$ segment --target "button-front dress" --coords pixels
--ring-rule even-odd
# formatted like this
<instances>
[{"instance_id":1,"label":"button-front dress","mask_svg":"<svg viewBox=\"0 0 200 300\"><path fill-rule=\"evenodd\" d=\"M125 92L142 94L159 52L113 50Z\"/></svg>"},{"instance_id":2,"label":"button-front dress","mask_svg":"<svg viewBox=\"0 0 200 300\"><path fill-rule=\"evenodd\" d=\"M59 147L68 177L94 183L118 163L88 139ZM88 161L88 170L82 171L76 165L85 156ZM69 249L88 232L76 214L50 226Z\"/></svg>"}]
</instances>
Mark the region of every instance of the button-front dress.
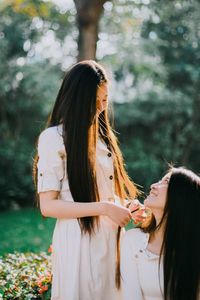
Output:
<instances>
[{"instance_id":1,"label":"button-front dress","mask_svg":"<svg viewBox=\"0 0 200 300\"><path fill-rule=\"evenodd\" d=\"M117 225L112 220L105 216L100 216L100 224L99 229L95 235L81 234L80 228L77 219L57 219L53 235L52 270L53 278L52 285L51 300L122 300L121 292L116 289L115 284L116 250L116 245ZM59 191L59 198L65 201L74 201L70 192L66 168L66 154L62 134L62 125L48 128L42 132L39 138L38 149L39 158L38 163L38 193L52 190ZM103 142L99 139L97 143L96 159L97 179L97 183L100 197L100 201L109 201L117 199L114 192L114 179L113 158L112 154ZM74 168L80 168L77 164Z\"/></svg>"},{"instance_id":2,"label":"button-front dress","mask_svg":"<svg viewBox=\"0 0 200 300\"><path fill-rule=\"evenodd\" d=\"M161 259L160 269L159 267L159 255L155 254L151 252L147 249L149 238L149 234L143 232L139 229L131 229L123 236L121 244L121 270L122 282L123 300L163 300L163 264Z\"/></svg>"}]
</instances>

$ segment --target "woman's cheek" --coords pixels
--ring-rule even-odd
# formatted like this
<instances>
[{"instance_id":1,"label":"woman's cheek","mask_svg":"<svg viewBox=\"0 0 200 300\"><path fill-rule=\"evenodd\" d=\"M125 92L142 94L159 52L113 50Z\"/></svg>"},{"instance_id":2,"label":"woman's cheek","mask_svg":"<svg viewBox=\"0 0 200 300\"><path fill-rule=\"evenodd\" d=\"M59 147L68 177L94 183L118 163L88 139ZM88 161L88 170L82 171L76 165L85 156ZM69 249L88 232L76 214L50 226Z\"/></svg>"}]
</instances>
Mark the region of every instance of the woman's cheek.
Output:
<instances>
[{"instance_id":1,"label":"woman's cheek","mask_svg":"<svg viewBox=\"0 0 200 300\"><path fill-rule=\"evenodd\" d=\"M100 111L101 113L102 109L102 105L101 101L97 100L97 111Z\"/></svg>"}]
</instances>

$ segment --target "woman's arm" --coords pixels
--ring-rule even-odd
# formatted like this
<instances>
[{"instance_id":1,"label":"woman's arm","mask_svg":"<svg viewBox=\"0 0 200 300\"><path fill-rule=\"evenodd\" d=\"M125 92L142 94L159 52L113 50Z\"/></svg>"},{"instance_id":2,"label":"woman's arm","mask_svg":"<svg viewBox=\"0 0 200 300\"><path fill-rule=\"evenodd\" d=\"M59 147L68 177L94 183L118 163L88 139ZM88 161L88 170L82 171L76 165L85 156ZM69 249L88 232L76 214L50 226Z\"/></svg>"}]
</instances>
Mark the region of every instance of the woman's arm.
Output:
<instances>
[{"instance_id":1,"label":"woman's arm","mask_svg":"<svg viewBox=\"0 0 200 300\"><path fill-rule=\"evenodd\" d=\"M121 272L121 282L122 286L123 298L125 300L144 300L142 293L138 275L138 273L136 261L134 257L134 252L131 246L130 239L132 238L131 233L130 235L128 231L122 239L121 248L121 262L120 266Z\"/></svg>"},{"instance_id":2,"label":"woman's arm","mask_svg":"<svg viewBox=\"0 0 200 300\"><path fill-rule=\"evenodd\" d=\"M43 192L39 193L40 203L40 207L42 215L47 217L58 218L67 218L71 219L84 217L91 216L98 216L103 215L107 216L113 220L116 224L122 227L128 224L132 217L129 209L115 204L111 202L95 202L81 203L68 201L64 201L59 199L58 200L59 192L53 191L49 191L47 192Z\"/></svg>"}]
</instances>

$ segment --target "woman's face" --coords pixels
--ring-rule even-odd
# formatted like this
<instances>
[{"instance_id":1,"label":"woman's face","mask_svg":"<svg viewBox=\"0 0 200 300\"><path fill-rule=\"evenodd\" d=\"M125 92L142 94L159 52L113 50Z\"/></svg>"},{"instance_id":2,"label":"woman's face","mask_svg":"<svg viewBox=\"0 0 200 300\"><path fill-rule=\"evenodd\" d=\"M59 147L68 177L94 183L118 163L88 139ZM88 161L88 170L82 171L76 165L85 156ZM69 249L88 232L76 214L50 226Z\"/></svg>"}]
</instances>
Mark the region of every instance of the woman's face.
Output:
<instances>
[{"instance_id":1,"label":"woman's face","mask_svg":"<svg viewBox=\"0 0 200 300\"><path fill-rule=\"evenodd\" d=\"M108 84L106 83L104 83L100 85L97 90L97 113L99 114L107 108L108 104Z\"/></svg>"},{"instance_id":2,"label":"woman's face","mask_svg":"<svg viewBox=\"0 0 200 300\"><path fill-rule=\"evenodd\" d=\"M156 210L164 211L163 210L165 206L167 194L168 186L170 178L170 174L167 174L159 181L151 185L150 192L146 199L145 198L144 205L148 207L153 211Z\"/></svg>"}]
</instances>

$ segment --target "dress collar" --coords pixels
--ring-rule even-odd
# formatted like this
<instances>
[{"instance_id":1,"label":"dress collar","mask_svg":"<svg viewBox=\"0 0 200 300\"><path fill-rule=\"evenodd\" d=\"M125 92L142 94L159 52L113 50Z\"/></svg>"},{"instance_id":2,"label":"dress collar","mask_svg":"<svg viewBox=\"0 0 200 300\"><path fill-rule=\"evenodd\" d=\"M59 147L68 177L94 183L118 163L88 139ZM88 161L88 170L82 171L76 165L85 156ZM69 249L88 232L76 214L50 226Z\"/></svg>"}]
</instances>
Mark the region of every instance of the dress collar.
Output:
<instances>
[{"instance_id":1,"label":"dress collar","mask_svg":"<svg viewBox=\"0 0 200 300\"><path fill-rule=\"evenodd\" d=\"M146 258L151 260L154 259L159 259L159 255L152 252L147 249L148 244L150 236L150 234L148 233L144 233L144 234L141 246L139 250L139 251L142 255L143 252L143 254Z\"/></svg>"},{"instance_id":2,"label":"dress collar","mask_svg":"<svg viewBox=\"0 0 200 300\"><path fill-rule=\"evenodd\" d=\"M99 138L97 141L97 148L104 151L109 152L109 150L104 142Z\"/></svg>"}]
</instances>

